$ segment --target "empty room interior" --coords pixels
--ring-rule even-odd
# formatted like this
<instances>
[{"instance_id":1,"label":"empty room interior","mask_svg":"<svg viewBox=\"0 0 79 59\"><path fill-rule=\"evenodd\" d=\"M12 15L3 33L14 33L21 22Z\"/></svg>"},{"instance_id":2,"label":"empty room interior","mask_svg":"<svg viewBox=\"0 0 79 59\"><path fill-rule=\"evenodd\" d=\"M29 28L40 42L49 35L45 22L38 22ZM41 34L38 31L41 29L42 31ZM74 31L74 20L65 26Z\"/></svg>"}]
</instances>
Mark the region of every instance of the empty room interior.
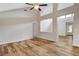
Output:
<instances>
[{"instance_id":1,"label":"empty room interior","mask_svg":"<svg viewBox=\"0 0 79 59\"><path fill-rule=\"evenodd\" d=\"M77 3L0 3L0 56L79 56L79 4Z\"/></svg>"}]
</instances>

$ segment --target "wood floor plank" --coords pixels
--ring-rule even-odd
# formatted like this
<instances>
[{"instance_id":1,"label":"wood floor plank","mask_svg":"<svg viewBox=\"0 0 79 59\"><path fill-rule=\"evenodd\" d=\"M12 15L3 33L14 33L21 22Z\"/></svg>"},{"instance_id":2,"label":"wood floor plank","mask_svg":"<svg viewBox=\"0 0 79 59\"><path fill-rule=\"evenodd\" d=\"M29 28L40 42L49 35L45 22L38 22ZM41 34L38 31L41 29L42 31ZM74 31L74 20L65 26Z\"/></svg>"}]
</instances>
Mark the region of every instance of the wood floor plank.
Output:
<instances>
[{"instance_id":1,"label":"wood floor plank","mask_svg":"<svg viewBox=\"0 0 79 59\"><path fill-rule=\"evenodd\" d=\"M79 48L77 47L68 48L66 47L67 48L57 45L56 42L53 42L51 41L38 38L35 39L25 40L23 41L11 43L0 45L0 56L70 56L74 55L75 56L79 56Z\"/></svg>"}]
</instances>

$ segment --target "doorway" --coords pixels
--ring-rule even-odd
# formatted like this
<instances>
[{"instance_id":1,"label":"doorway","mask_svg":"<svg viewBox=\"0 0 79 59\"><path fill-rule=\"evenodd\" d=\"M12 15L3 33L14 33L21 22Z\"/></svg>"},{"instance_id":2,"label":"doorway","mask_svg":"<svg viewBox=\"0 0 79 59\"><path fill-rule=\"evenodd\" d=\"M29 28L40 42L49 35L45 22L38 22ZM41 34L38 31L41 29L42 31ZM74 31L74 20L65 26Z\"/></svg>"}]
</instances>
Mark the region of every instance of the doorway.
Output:
<instances>
[{"instance_id":1,"label":"doorway","mask_svg":"<svg viewBox=\"0 0 79 59\"><path fill-rule=\"evenodd\" d=\"M57 41L58 45L60 45L64 47L68 47L72 46L73 38L73 25L74 17L73 19L74 15L75 14L67 14L69 15L65 15L57 17L57 34L58 38Z\"/></svg>"}]
</instances>

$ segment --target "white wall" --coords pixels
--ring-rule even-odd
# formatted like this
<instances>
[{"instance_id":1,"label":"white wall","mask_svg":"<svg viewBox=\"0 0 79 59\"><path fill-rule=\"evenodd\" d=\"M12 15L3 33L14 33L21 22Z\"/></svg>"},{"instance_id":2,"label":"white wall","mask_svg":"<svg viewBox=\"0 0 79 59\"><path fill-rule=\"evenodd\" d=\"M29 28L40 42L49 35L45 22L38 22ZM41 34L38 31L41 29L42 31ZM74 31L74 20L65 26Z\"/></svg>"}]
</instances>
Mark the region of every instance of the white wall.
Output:
<instances>
[{"instance_id":1,"label":"white wall","mask_svg":"<svg viewBox=\"0 0 79 59\"><path fill-rule=\"evenodd\" d=\"M10 18L4 17L5 18L0 18L0 44L3 44L13 42L24 40L31 39L33 38L33 26L34 18L17 18L19 17L15 18L17 17Z\"/></svg>"},{"instance_id":2,"label":"white wall","mask_svg":"<svg viewBox=\"0 0 79 59\"><path fill-rule=\"evenodd\" d=\"M37 37L49 40L54 41L56 41L57 35L57 23L56 14L57 4L52 5L55 6L52 8L54 8L52 13L42 16L39 17L39 14L37 20L38 18L38 20L36 24L37 28ZM51 18L52 18L53 22L52 27L53 25L53 32L51 33L46 33L40 32L40 20L48 19ZM54 13L54 14L53 15L53 13Z\"/></svg>"},{"instance_id":3,"label":"white wall","mask_svg":"<svg viewBox=\"0 0 79 59\"><path fill-rule=\"evenodd\" d=\"M74 46L78 46L79 48L79 14L76 14L75 17L76 17L74 23L74 31L73 44Z\"/></svg>"},{"instance_id":4,"label":"white wall","mask_svg":"<svg viewBox=\"0 0 79 59\"><path fill-rule=\"evenodd\" d=\"M32 39L34 34L35 35L35 33L33 32L33 24L35 22L36 19L37 11L34 10L33 11L24 11L23 6L24 4L22 5L22 4L18 4L18 6L16 7L15 5L17 5L16 3L15 5L14 4L11 4L12 7L13 9L13 10L11 9L8 10L8 9L6 10L6 8L4 8L6 6L6 7L11 8L10 6L6 6L6 5L10 5L10 4L2 4L3 9L6 10L6 11L3 12L0 12L0 44L11 43L11 42L22 41L22 40ZM3 7L3 5L5 5L5 6ZM12 5L14 5L14 6L12 6ZM22 5L22 7L20 5ZM16 8L18 8L17 10ZM1 4L0 4L1 5ZM14 7L14 8L13 7ZM21 8L20 8L21 7Z\"/></svg>"},{"instance_id":5,"label":"white wall","mask_svg":"<svg viewBox=\"0 0 79 59\"><path fill-rule=\"evenodd\" d=\"M24 40L31 39L33 38L33 27L32 23L28 23L26 24L21 24L11 25L7 25L0 27L0 44L8 43L13 42Z\"/></svg>"},{"instance_id":6,"label":"white wall","mask_svg":"<svg viewBox=\"0 0 79 59\"><path fill-rule=\"evenodd\" d=\"M74 21L74 30L73 35L74 33L73 40L73 44L74 46L78 46L79 48L79 4L75 4L75 8Z\"/></svg>"}]
</instances>

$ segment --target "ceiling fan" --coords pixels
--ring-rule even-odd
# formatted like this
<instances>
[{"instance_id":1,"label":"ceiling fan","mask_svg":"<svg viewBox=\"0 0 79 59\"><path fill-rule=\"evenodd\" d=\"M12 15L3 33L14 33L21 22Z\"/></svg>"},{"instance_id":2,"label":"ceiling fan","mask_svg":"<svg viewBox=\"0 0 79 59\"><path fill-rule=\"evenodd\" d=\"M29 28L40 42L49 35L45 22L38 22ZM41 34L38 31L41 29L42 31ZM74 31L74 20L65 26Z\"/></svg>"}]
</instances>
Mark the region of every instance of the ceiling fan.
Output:
<instances>
[{"instance_id":1,"label":"ceiling fan","mask_svg":"<svg viewBox=\"0 0 79 59\"><path fill-rule=\"evenodd\" d=\"M47 6L47 4L43 4L33 3L35 4L31 3L25 3L25 4L33 6L29 9L31 10L35 9L41 11L41 8L39 7L43 6ZM26 9L23 11L28 11Z\"/></svg>"}]
</instances>

